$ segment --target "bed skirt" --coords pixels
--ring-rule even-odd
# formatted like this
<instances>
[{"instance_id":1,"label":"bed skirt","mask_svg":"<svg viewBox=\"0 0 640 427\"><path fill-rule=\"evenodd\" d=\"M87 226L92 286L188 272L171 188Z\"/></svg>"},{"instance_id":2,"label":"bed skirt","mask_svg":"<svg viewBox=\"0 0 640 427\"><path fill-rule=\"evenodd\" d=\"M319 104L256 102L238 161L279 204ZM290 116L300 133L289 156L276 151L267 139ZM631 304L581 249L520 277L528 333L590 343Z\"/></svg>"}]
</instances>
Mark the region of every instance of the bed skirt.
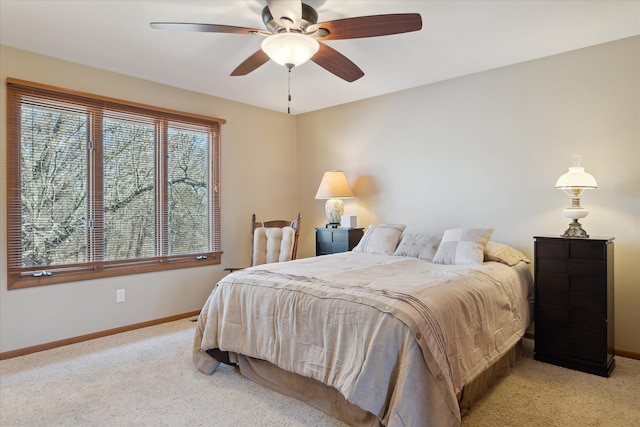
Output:
<instances>
[{"instance_id":1,"label":"bed skirt","mask_svg":"<svg viewBox=\"0 0 640 427\"><path fill-rule=\"evenodd\" d=\"M332 417L343 421L352 426L382 426L378 417L349 402L334 388L326 385L316 380L286 371L268 362L233 353L219 352L215 355L210 353L214 357L224 363L231 363L237 365L240 374L256 383L283 394L305 402ZM495 363L462 389L458 399L460 410L462 416L470 412L472 406L482 398L500 378L507 376L516 362L523 354L521 339L517 344Z\"/></svg>"}]
</instances>

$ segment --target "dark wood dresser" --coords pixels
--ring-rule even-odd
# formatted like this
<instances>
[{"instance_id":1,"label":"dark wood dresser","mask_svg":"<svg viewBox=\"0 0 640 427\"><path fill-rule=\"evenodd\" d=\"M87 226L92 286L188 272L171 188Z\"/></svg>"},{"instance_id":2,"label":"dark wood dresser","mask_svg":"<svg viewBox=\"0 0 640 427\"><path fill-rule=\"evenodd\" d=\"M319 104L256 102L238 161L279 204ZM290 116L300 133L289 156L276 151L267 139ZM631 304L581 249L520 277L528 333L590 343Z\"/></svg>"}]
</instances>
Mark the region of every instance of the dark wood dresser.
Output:
<instances>
[{"instance_id":1,"label":"dark wood dresser","mask_svg":"<svg viewBox=\"0 0 640 427\"><path fill-rule=\"evenodd\" d=\"M555 236L535 236L535 243L535 359L541 361L598 375L608 377L615 366L613 350L614 340L614 312L613 299L614 280L613 276L614 246L612 237L566 238Z\"/></svg>"},{"instance_id":2,"label":"dark wood dresser","mask_svg":"<svg viewBox=\"0 0 640 427\"><path fill-rule=\"evenodd\" d=\"M364 228L316 228L316 256L350 251L358 244L364 233Z\"/></svg>"}]
</instances>

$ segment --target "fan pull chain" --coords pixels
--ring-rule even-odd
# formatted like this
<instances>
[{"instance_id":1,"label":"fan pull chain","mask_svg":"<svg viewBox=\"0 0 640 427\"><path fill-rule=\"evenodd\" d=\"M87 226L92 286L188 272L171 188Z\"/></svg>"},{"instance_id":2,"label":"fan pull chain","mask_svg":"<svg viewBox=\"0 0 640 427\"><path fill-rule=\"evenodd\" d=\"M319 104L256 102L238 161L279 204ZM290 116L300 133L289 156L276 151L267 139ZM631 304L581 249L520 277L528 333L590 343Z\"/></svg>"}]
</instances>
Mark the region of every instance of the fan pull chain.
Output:
<instances>
[{"instance_id":1,"label":"fan pull chain","mask_svg":"<svg viewBox=\"0 0 640 427\"><path fill-rule=\"evenodd\" d=\"M291 79L291 69L294 67L287 67L288 69L288 106L287 111L289 115L290 113L291 94L291 83L290 85Z\"/></svg>"}]
</instances>

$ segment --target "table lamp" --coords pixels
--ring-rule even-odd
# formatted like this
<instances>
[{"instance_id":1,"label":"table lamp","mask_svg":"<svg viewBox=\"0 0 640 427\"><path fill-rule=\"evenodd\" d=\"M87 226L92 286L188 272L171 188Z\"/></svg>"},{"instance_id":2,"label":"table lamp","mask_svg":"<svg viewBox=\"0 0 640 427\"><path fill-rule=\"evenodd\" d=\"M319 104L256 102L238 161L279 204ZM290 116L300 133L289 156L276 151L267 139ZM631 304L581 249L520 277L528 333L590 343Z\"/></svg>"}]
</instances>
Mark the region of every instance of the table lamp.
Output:
<instances>
[{"instance_id":1,"label":"table lamp","mask_svg":"<svg viewBox=\"0 0 640 427\"><path fill-rule=\"evenodd\" d=\"M354 198L354 195L348 183L344 171L333 170L325 172L322 179L316 195L314 199L327 199L325 206L325 210L328 222L327 227L337 228L340 224L342 215L344 210L344 204L342 199Z\"/></svg>"},{"instance_id":2,"label":"table lamp","mask_svg":"<svg viewBox=\"0 0 640 427\"><path fill-rule=\"evenodd\" d=\"M580 166L581 159L579 155L573 155L573 166L569 167L569 171L560 177L556 183L556 188L561 189L568 195L572 197L572 203L571 207L564 209L563 214L572 220L568 228L563 235L563 237L588 238L589 236L578 221L578 219L586 217L590 212L580 206L580 199L582 192L586 189L593 189L597 188L597 182L593 176L585 172L583 167Z\"/></svg>"}]
</instances>

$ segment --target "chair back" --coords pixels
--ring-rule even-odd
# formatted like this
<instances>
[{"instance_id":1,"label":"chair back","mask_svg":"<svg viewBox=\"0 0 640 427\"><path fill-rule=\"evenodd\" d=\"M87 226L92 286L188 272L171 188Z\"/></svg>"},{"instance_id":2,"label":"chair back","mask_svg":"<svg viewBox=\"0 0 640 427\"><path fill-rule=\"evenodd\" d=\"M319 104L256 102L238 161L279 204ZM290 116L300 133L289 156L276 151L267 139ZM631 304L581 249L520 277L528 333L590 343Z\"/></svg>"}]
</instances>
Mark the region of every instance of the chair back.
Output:
<instances>
[{"instance_id":1,"label":"chair back","mask_svg":"<svg viewBox=\"0 0 640 427\"><path fill-rule=\"evenodd\" d=\"M282 262L296 259L298 241L301 219L301 214L299 213L294 221L286 220L257 221L254 213L252 216L251 231L251 241L250 264L252 266L275 262Z\"/></svg>"}]
</instances>

